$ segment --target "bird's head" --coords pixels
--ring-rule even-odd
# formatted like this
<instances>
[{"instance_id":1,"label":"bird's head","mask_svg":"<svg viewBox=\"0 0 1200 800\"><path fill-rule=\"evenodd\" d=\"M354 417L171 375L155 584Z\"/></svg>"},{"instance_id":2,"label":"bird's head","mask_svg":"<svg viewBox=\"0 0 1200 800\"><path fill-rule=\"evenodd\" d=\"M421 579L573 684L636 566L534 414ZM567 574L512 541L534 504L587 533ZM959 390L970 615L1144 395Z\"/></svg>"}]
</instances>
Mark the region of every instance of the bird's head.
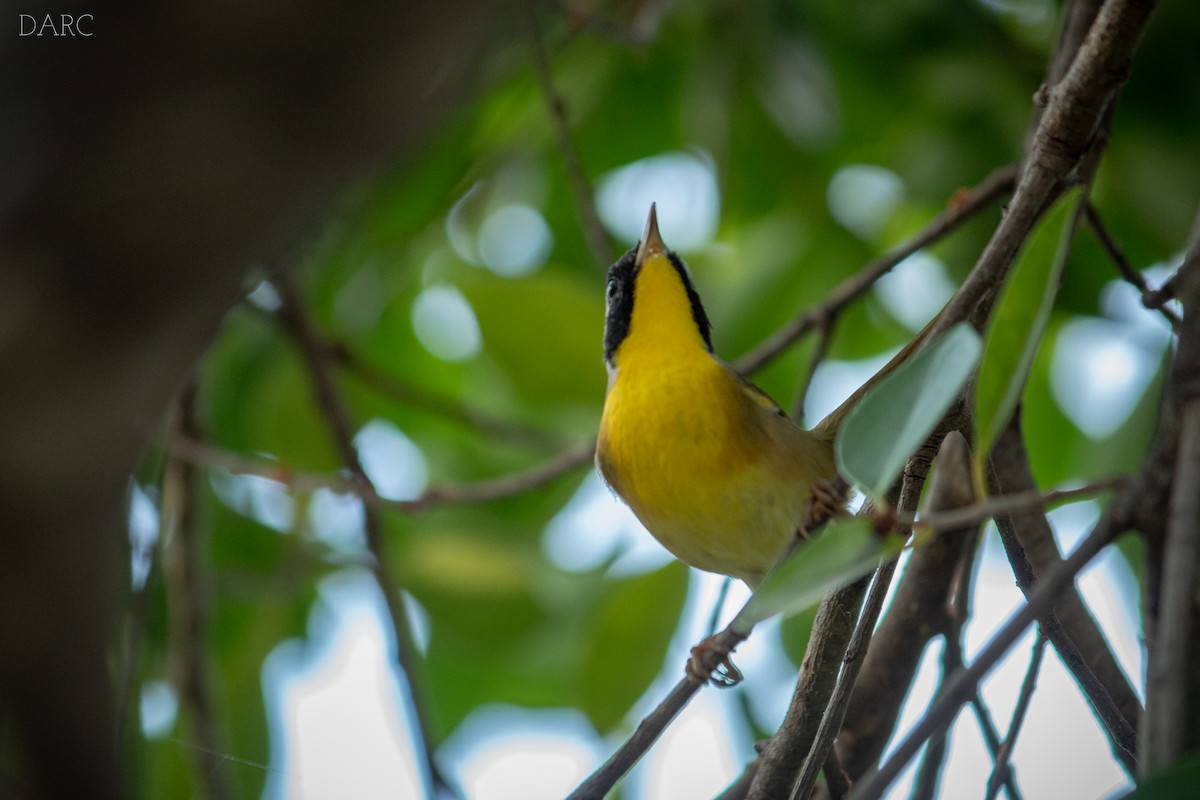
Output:
<instances>
[{"instance_id":1,"label":"bird's head","mask_svg":"<svg viewBox=\"0 0 1200 800\"><path fill-rule=\"evenodd\" d=\"M609 269L607 284L607 309L604 343L605 362L610 369L616 369L628 353L653 351L665 354L699 348L711 354L710 324L686 266L676 254L665 246L659 232L655 205L652 204L641 241Z\"/></svg>"}]
</instances>

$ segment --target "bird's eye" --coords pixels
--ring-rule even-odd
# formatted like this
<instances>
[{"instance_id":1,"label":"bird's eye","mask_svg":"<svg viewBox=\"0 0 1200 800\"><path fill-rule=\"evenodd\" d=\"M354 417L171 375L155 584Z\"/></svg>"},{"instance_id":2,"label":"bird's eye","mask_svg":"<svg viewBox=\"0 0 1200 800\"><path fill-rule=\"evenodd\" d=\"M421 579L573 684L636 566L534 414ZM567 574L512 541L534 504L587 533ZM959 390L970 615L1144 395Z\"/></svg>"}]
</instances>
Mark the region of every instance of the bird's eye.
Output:
<instances>
[{"instance_id":1,"label":"bird's eye","mask_svg":"<svg viewBox=\"0 0 1200 800\"><path fill-rule=\"evenodd\" d=\"M610 278L607 283L607 297L610 299L614 298L618 293L618 281L614 278Z\"/></svg>"}]
</instances>

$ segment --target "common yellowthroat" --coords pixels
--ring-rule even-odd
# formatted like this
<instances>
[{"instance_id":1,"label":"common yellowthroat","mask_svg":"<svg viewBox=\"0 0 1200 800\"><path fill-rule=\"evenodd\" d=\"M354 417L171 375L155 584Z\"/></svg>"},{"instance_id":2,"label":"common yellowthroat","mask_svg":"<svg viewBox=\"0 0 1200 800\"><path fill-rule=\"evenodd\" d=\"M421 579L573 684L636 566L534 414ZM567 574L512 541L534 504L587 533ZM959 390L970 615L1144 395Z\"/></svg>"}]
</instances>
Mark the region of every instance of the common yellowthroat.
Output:
<instances>
[{"instance_id":1,"label":"common yellowthroat","mask_svg":"<svg viewBox=\"0 0 1200 800\"><path fill-rule=\"evenodd\" d=\"M608 270L604 355L609 377L596 452L597 465L609 487L629 505L646 528L678 559L696 568L737 577L754 589L801 531L815 483L836 478L833 448L839 425L868 387L863 387L809 432L794 423L774 400L713 354L709 320L683 261L662 242L653 205L641 241ZM919 336L871 382L900 362L919 341Z\"/></svg>"}]
</instances>

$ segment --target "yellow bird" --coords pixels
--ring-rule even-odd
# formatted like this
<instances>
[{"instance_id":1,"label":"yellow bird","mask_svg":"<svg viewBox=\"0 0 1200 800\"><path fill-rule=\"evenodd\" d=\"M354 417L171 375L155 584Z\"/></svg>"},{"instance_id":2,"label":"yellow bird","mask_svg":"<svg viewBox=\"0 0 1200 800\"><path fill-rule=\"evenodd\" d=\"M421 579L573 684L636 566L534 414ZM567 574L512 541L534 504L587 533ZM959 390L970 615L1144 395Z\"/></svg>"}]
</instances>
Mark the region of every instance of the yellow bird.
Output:
<instances>
[{"instance_id":1,"label":"yellow bird","mask_svg":"<svg viewBox=\"0 0 1200 800\"><path fill-rule=\"evenodd\" d=\"M646 528L677 558L695 568L737 577L754 589L801 531L814 484L836 478L833 446L839 424L867 387L861 389L811 431L801 428L766 394L713 354L708 318L683 262L663 244L652 204L642 241L608 270L604 356L609 376L596 453L597 466L610 488L628 504ZM884 371L901 362L908 352L901 352Z\"/></svg>"}]
</instances>

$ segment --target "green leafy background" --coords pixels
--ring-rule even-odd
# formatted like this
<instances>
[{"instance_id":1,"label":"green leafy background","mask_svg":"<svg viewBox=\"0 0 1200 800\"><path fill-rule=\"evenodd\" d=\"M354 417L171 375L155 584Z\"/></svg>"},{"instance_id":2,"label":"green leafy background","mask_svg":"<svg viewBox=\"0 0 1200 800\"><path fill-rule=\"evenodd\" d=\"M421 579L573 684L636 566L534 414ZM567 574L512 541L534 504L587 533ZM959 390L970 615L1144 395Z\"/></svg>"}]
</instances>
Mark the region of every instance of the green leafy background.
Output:
<instances>
[{"instance_id":1,"label":"green leafy background","mask_svg":"<svg viewBox=\"0 0 1200 800\"><path fill-rule=\"evenodd\" d=\"M639 45L572 26L555 5L542 10L545 41L585 170L594 179L635 161L668 152L698 153L711 164L719 190L719 224L711 242L685 253L713 319L716 350L729 360L739 356L943 209L954 193L1017 159L1053 37L1058 4L1045 2L706 2L673 4L588 3L595 16L623 29L637 13L666 5L659 30ZM431 138L424 156L356 189L323 229L313 231L298 273L319 328L373 367L441 399L436 403L400 401L344 371L339 376L358 425L377 418L394 424L421 449L433 484L470 482L530 467L595 434L603 397L603 273L586 248L575 200L518 25L489 85ZM498 502L384 515L387 546L400 585L425 616L428 646L423 656L437 741L443 741L474 710L489 704L579 709L600 734L629 730L631 709L665 666L682 667L683 652L670 646L688 593L688 573L677 564L633 574L608 568L620 553L584 571L570 572L547 557L544 532L587 474L583 467L531 492ZM210 665L228 753L265 765L271 757L262 681L262 661L281 643L305 635L319 580L346 568L347 555L305 524L309 495L294 493L297 523L280 532L226 503L205 478L200 493L211 607ZM1186 239L1200 183L1200 90L1194 53L1200 5L1164 2L1137 59L1092 196L1135 265L1144 267L1173 258ZM232 310L202 369L202 427L213 445L243 454L266 454L295 470L335 475L340 465L299 355L270 315L248 303ZM1101 315L1100 292L1116 275L1089 231L1081 230L1024 398L1025 427L1038 480L1045 486L1124 470L1139 462L1152 428L1159 377L1117 431L1097 441L1079 430L1050 393L1050 363L1057 334L1071 318ZM510 202L533 206L553 233L546 263L525 277L504 278L468 261L450 242L452 229L475 234L490 212ZM897 176L904 191L876 234L864 237L839 224L829 210L828 187L839 170L854 163L881 166ZM427 350L413 333L412 304L430 286L455 287L478 322L480 352L463 362L447 362ZM190 754L176 742L189 736L185 711L169 734L149 737L138 759L139 784L145 797L189 797L197 790ZM909 334L873 294L847 310L830 344L831 359L862 359L901 345ZM151 582L140 680L171 680L166 589L158 572ZM969 270L1000 215L996 207L932 249L955 283ZM807 339L755 377L784 406L792 402L813 349ZM542 435L501 436L480 432L444 411L459 403ZM231 766L236 796L258 796L266 779L263 770ZM782 652L797 661L812 615L785 623ZM748 731L763 728L746 705ZM614 238L614 254L633 243Z\"/></svg>"}]
</instances>

